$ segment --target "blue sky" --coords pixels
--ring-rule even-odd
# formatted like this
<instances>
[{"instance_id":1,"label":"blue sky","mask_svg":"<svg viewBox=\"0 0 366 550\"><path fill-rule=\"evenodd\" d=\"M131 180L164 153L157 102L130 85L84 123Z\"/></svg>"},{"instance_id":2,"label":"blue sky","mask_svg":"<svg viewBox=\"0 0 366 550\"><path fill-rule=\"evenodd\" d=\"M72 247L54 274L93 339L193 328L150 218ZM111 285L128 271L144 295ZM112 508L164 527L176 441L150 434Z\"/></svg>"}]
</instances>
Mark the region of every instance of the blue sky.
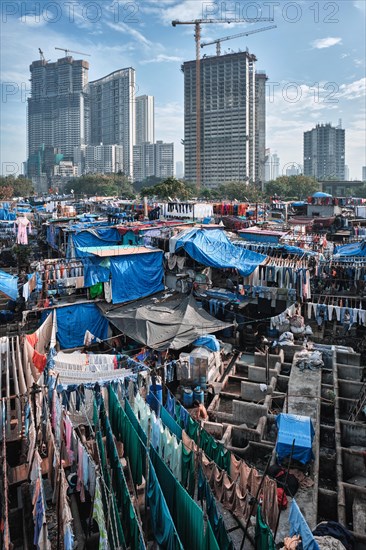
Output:
<instances>
[{"instance_id":1,"label":"blue sky","mask_svg":"<svg viewBox=\"0 0 366 550\"><path fill-rule=\"evenodd\" d=\"M281 171L285 171L288 164L302 163L303 132L312 128L317 123L330 122L336 126L340 117L346 132L346 163L349 167L351 178L361 178L361 166L366 166L366 108L365 47L366 0L317 1L310 0L244 1L152 0L138 1L120 0L11 1L1 0L1 173L9 173L26 159L26 98L29 91L29 64L39 58L38 47L43 50L46 58L53 61L62 56L54 46L90 53L89 81L96 79L118 69L131 66L136 70L137 94L154 94L156 109L156 139L175 142L175 160L183 160L183 147L179 144L183 136L183 75L180 70L181 62L195 58L194 26L185 25L171 26L172 19L186 20L209 17L222 20L221 24L202 25L202 41L276 24L275 29L222 43L222 51L248 49L257 56L257 69L265 70L268 76L266 99L267 111L267 146L280 157ZM224 23L228 19L267 17L274 15L274 22ZM208 55L215 53L215 46L209 46L201 51Z\"/></svg>"}]
</instances>

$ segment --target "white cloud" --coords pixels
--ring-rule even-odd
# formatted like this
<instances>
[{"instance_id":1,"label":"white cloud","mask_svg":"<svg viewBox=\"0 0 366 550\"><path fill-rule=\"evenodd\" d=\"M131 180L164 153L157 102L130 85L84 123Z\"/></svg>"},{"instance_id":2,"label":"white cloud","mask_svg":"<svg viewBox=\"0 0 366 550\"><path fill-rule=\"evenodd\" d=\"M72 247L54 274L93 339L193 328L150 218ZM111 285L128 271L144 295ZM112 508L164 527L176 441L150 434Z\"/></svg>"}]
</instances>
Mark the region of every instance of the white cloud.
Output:
<instances>
[{"instance_id":1,"label":"white cloud","mask_svg":"<svg viewBox=\"0 0 366 550\"><path fill-rule=\"evenodd\" d=\"M140 61L141 65L153 63L172 62L182 63L183 59L181 57L165 55L166 54L158 54L157 56L153 58Z\"/></svg>"},{"instance_id":2,"label":"white cloud","mask_svg":"<svg viewBox=\"0 0 366 550\"><path fill-rule=\"evenodd\" d=\"M47 20L44 17L33 14L26 14L21 17L20 16L19 21L22 25L26 25L28 27L35 28L39 28L44 26L47 24Z\"/></svg>"},{"instance_id":3,"label":"white cloud","mask_svg":"<svg viewBox=\"0 0 366 550\"><path fill-rule=\"evenodd\" d=\"M317 39L311 43L313 48L318 49L322 49L331 47L335 45L340 44L342 43L342 39L339 37L329 37L325 38Z\"/></svg>"},{"instance_id":4,"label":"white cloud","mask_svg":"<svg viewBox=\"0 0 366 550\"><path fill-rule=\"evenodd\" d=\"M366 4L365 0L354 0L353 4L355 8L356 8L364 12L366 11Z\"/></svg>"},{"instance_id":5,"label":"white cloud","mask_svg":"<svg viewBox=\"0 0 366 550\"><path fill-rule=\"evenodd\" d=\"M339 88L342 97L349 100L354 100L360 98L366 97L366 77L360 79L349 84L342 84Z\"/></svg>"},{"instance_id":6,"label":"white cloud","mask_svg":"<svg viewBox=\"0 0 366 550\"><path fill-rule=\"evenodd\" d=\"M107 26L116 31L124 34L128 34L142 45L150 48L156 45L145 37L142 33L123 22L115 23L107 22Z\"/></svg>"},{"instance_id":7,"label":"white cloud","mask_svg":"<svg viewBox=\"0 0 366 550\"><path fill-rule=\"evenodd\" d=\"M350 54L344 53L342 55L341 53L340 59L344 59L350 56Z\"/></svg>"}]
</instances>

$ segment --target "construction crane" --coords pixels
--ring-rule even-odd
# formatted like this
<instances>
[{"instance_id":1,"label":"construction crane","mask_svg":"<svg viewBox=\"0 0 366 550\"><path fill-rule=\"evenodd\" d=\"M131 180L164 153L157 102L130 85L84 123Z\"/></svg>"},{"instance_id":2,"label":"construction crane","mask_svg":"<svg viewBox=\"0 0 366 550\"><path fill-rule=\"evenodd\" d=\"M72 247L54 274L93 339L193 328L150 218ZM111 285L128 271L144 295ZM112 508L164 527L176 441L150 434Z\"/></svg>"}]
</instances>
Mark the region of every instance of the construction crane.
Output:
<instances>
[{"instance_id":1,"label":"construction crane","mask_svg":"<svg viewBox=\"0 0 366 550\"><path fill-rule=\"evenodd\" d=\"M73 53L88 56L90 56L91 55L83 52L75 51L63 48L55 47L56 50L60 50L65 52L65 57L67 57L69 53Z\"/></svg>"},{"instance_id":2,"label":"construction crane","mask_svg":"<svg viewBox=\"0 0 366 550\"><path fill-rule=\"evenodd\" d=\"M266 31L272 29L277 28L277 25L273 25L265 27L262 28L233 35L220 38L207 42L201 43L201 48L202 48L209 45L216 44L216 55L219 56L221 55L221 42L241 37L246 36L257 33Z\"/></svg>"},{"instance_id":3,"label":"construction crane","mask_svg":"<svg viewBox=\"0 0 366 550\"><path fill-rule=\"evenodd\" d=\"M47 60L45 59L44 52L40 49L42 48L38 48L40 56L40 59L45 62L48 63L50 60L51 59Z\"/></svg>"},{"instance_id":4,"label":"construction crane","mask_svg":"<svg viewBox=\"0 0 366 550\"><path fill-rule=\"evenodd\" d=\"M201 99L200 95L201 85L200 62L201 27L202 24L212 24L254 22L271 22L275 20L272 18L259 18L254 20L251 18L241 18L237 19L198 19L186 21L174 20L172 22L172 26L175 27L178 25L195 25L195 35L194 33L196 48L196 183L197 191L200 192L201 182Z\"/></svg>"}]
</instances>

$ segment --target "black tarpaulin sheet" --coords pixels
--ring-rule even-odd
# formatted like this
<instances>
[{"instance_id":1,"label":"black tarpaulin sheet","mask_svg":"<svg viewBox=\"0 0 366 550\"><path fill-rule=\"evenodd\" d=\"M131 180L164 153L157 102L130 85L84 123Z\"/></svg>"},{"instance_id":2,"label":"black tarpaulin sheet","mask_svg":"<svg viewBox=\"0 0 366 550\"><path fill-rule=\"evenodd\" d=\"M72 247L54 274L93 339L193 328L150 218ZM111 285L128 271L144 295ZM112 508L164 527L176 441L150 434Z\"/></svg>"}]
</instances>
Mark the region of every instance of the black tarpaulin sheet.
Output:
<instances>
[{"instance_id":1,"label":"black tarpaulin sheet","mask_svg":"<svg viewBox=\"0 0 366 550\"><path fill-rule=\"evenodd\" d=\"M203 309L199 309L196 300L191 296L184 297L180 296L165 300L153 297L116 308L110 309L109 304L98 304L106 318L122 333L146 346L160 351L168 349L180 349L188 345L201 336L220 331L232 325L215 319Z\"/></svg>"}]
</instances>

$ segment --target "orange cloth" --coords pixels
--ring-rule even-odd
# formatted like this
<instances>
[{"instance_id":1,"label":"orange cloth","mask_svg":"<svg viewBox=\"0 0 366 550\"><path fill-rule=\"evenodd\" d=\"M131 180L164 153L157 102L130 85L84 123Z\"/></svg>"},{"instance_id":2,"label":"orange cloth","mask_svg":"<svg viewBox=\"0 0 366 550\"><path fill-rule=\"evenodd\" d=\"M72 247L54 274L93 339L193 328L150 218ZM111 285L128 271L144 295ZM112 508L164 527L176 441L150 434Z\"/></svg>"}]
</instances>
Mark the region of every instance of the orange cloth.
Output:
<instances>
[{"instance_id":1,"label":"orange cloth","mask_svg":"<svg viewBox=\"0 0 366 550\"><path fill-rule=\"evenodd\" d=\"M34 351L32 359L34 365L37 369L38 371L42 373L43 372L47 362L47 358L46 355L41 354L35 350Z\"/></svg>"},{"instance_id":2,"label":"orange cloth","mask_svg":"<svg viewBox=\"0 0 366 550\"><path fill-rule=\"evenodd\" d=\"M26 335L27 340L34 349L38 341L38 338L36 333L32 333L34 334Z\"/></svg>"}]
</instances>

